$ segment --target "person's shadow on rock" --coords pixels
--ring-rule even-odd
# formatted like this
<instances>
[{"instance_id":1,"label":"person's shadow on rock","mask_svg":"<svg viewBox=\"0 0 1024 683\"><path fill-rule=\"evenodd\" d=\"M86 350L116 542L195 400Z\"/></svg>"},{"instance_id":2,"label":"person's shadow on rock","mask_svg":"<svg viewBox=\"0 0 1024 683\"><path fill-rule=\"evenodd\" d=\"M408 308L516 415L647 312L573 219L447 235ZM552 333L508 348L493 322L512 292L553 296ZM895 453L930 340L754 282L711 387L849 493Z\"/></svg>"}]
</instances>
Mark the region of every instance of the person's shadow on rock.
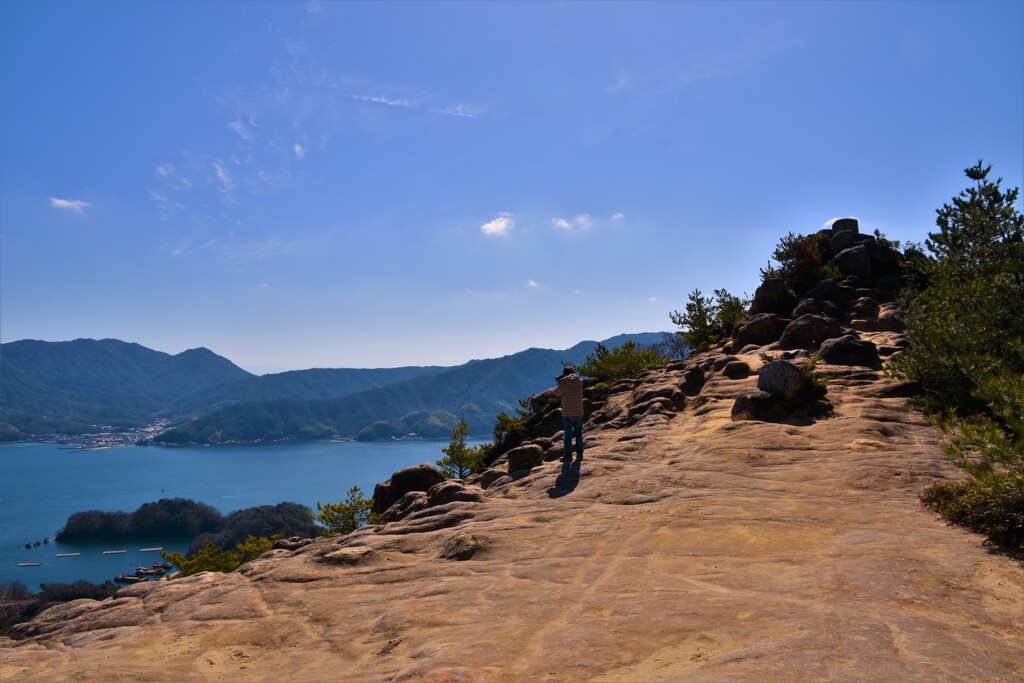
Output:
<instances>
[{"instance_id":1,"label":"person's shadow on rock","mask_svg":"<svg viewBox=\"0 0 1024 683\"><path fill-rule=\"evenodd\" d=\"M560 498L572 492L577 486L579 481L581 464L583 459L583 455L578 455L574 460L562 460L562 464L561 471L556 479L554 484L547 492L550 498Z\"/></svg>"}]
</instances>

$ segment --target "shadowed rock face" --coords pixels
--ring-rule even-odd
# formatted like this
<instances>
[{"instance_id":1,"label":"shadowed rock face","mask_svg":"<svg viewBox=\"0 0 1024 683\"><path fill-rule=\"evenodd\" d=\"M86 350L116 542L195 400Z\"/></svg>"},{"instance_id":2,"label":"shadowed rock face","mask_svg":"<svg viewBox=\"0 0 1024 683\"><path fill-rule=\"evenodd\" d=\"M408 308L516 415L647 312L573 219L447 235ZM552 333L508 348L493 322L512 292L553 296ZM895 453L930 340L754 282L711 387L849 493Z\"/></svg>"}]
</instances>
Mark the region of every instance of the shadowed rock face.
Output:
<instances>
[{"instance_id":1,"label":"shadowed rock face","mask_svg":"<svg viewBox=\"0 0 1024 683\"><path fill-rule=\"evenodd\" d=\"M892 380L850 352L838 363L818 361L836 414L831 419L770 422L732 419L732 407L743 392L757 392L761 364L782 354L772 345L732 356L717 347L616 386L587 422L585 459L549 462L536 456L560 449L556 433L531 436L528 468L510 472L510 458L463 483L422 481L396 496L386 524L361 529L349 535L288 542L230 574L206 573L173 581L131 585L106 602L79 600L49 610L1 640L0 680L85 680L508 681L1009 681L1024 678L1024 571L1019 563L985 550L980 537L947 525L917 501L924 486L959 474L941 455L942 438L908 404L917 386ZM895 331L863 331L851 340L896 350L906 341ZM798 364L810 358L806 350L785 352ZM726 369L738 361L749 367L749 377Z\"/></svg>"}]
</instances>

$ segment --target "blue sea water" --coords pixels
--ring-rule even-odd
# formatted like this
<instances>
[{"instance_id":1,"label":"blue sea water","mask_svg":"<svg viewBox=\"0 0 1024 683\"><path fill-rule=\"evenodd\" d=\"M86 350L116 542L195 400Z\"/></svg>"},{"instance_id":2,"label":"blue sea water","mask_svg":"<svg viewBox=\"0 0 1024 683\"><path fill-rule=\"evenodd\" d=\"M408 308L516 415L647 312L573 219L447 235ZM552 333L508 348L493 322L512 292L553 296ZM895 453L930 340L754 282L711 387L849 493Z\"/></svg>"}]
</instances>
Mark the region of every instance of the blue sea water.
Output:
<instances>
[{"instance_id":1,"label":"blue sea water","mask_svg":"<svg viewBox=\"0 0 1024 683\"><path fill-rule=\"evenodd\" d=\"M243 508L286 501L300 503L315 509L316 502L338 502L352 486L359 486L368 497L376 484L403 467L439 459L448 440L373 442L305 442L277 445L186 447L150 447L132 446L91 451L75 450L52 444L8 444L0 446L0 581L20 581L35 591L41 582L69 582L82 579L98 583L160 559L157 552L138 552L142 547L162 547L168 551L185 552L188 541L156 538L100 544L58 544L52 539L72 513L87 510L134 511L139 505L164 498L187 497L210 505L225 514ZM26 549L24 543L40 541L49 536L50 543ZM39 567L16 567L23 562L43 562ZM78 557L56 558L56 553L80 553ZM125 554L103 555L104 550L128 550Z\"/></svg>"}]
</instances>

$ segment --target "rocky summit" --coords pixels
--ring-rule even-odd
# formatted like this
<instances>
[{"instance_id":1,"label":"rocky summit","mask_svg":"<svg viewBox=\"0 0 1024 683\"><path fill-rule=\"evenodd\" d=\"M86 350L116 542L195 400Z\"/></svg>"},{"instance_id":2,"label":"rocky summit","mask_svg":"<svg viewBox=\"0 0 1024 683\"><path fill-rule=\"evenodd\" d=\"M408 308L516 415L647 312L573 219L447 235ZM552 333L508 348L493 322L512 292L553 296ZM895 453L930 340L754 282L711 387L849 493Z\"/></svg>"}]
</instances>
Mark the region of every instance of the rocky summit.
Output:
<instances>
[{"instance_id":1,"label":"rocky summit","mask_svg":"<svg viewBox=\"0 0 1024 683\"><path fill-rule=\"evenodd\" d=\"M464 482L440 481L425 468L397 475L380 488L389 495L384 523L343 536L289 541L239 570L129 586L107 601L79 600L50 609L3 638L1 679L22 681L556 681L1018 681L1024 677L1024 570L1018 561L988 549L982 537L948 525L918 501L925 486L960 474L941 454L942 437L908 404L917 387L885 376L884 364L905 345L896 309L865 277L888 261L867 247L843 266L854 274L843 283L778 308L763 296L756 330L737 329L734 338L601 392L589 388L585 457L562 462L558 421L541 414L526 439ZM761 367L784 359L798 365L815 354L826 393L801 406L791 367L779 366L759 381ZM752 395L765 413L734 410ZM860 246L847 235L835 245L845 253ZM542 395L532 405L542 414L550 405Z\"/></svg>"}]
</instances>

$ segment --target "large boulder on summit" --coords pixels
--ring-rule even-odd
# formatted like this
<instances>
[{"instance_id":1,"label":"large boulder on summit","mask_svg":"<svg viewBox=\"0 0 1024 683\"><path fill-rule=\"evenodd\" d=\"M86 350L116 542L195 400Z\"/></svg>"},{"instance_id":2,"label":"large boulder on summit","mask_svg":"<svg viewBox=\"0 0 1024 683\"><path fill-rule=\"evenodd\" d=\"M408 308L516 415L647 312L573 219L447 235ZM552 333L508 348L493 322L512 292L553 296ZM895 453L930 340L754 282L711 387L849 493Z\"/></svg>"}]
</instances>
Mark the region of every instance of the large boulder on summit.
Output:
<instances>
[{"instance_id":1,"label":"large boulder on summit","mask_svg":"<svg viewBox=\"0 0 1024 683\"><path fill-rule=\"evenodd\" d=\"M444 475L428 462L423 464L402 469L394 473L388 481L377 484L374 491L373 500L373 510L379 514L383 513L406 494L412 491L427 491L435 485L445 480Z\"/></svg>"},{"instance_id":2,"label":"large boulder on summit","mask_svg":"<svg viewBox=\"0 0 1024 683\"><path fill-rule=\"evenodd\" d=\"M769 278L764 280L755 292L750 309L750 314L754 315L762 313L773 313L786 316L796 303L796 298L781 278Z\"/></svg>"},{"instance_id":3,"label":"large boulder on summit","mask_svg":"<svg viewBox=\"0 0 1024 683\"><path fill-rule=\"evenodd\" d=\"M736 337L737 345L742 348L750 344L761 346L773 343L779 339L788 321L773 313L763 313L751 316L736 330Z\"/></svg>"},{"instance_id":4,"label":"large boulder on summit","mask_svg":"<svg viewBox=\"0 0 1024 683\"><path fill-rule=\"evenodd\" d=\"M783 332L780 341L781 349L808 349L816 347L827 339L840 336L842 332L841 324L834 319L811 314L806 314L788 324Z\"/></svg>"},{"instance_id":5,"label":"large boulder on summit","mask_svg":"<svg viewBox=\"0 0 1024 683\"><path fill-rule=\"evenodd\" d=\"M757 389L787 400L795 397L800 390L804 380L802 371L798 366L788 360L777 360L764 365L759 372Z\"/></svg>"},{"instance_id":6,"label":"large boulder on summit","mask_svg":"<svg viewBox=\"0 0 1024 683\"><path fill-rule=\"evenodd\" d=\"M854 276L866 278L871 276L871 262L865 245L857 245L843 250L836 255L829 263L834 266L845 276Z\"/></svg>"},{"instance_id":7,"label":"large boulder on summit","mask_svg":"<svg viewBox=\"0 0 1024 683\"><path fill-rule=\"evenodd\" d=\"M870 240L862 245L865 249L869 262L871 277L877 277L900 273L903 259L902 255L888 246Z\"/></svg>"},{"instance_id":8,"label":"large boulder on summit","mask_svg":"<svg viewBox=\"0 0 1024 683\"><path fill-rule=\"evenodd\" d=\"M859 232L859 221L855 218L838 218L833 221L831 225L831 231L833 235L844 232L848 232L858 236Z\"/></svg>"},{"instance_id":9,"label":"large boulder on summit","mask_svg":"<svg viewBox=\"0 0 1024 683\"><path fill-rule=\"evenodd\" d=\"M858 340L852 334L827 340L823 342L819 351L820 358L827 363L837 365L845 365L862 366L877 369L881 369L881 361L876 348L874 344L868 341Z\"/></svg>"}]
</instances>

